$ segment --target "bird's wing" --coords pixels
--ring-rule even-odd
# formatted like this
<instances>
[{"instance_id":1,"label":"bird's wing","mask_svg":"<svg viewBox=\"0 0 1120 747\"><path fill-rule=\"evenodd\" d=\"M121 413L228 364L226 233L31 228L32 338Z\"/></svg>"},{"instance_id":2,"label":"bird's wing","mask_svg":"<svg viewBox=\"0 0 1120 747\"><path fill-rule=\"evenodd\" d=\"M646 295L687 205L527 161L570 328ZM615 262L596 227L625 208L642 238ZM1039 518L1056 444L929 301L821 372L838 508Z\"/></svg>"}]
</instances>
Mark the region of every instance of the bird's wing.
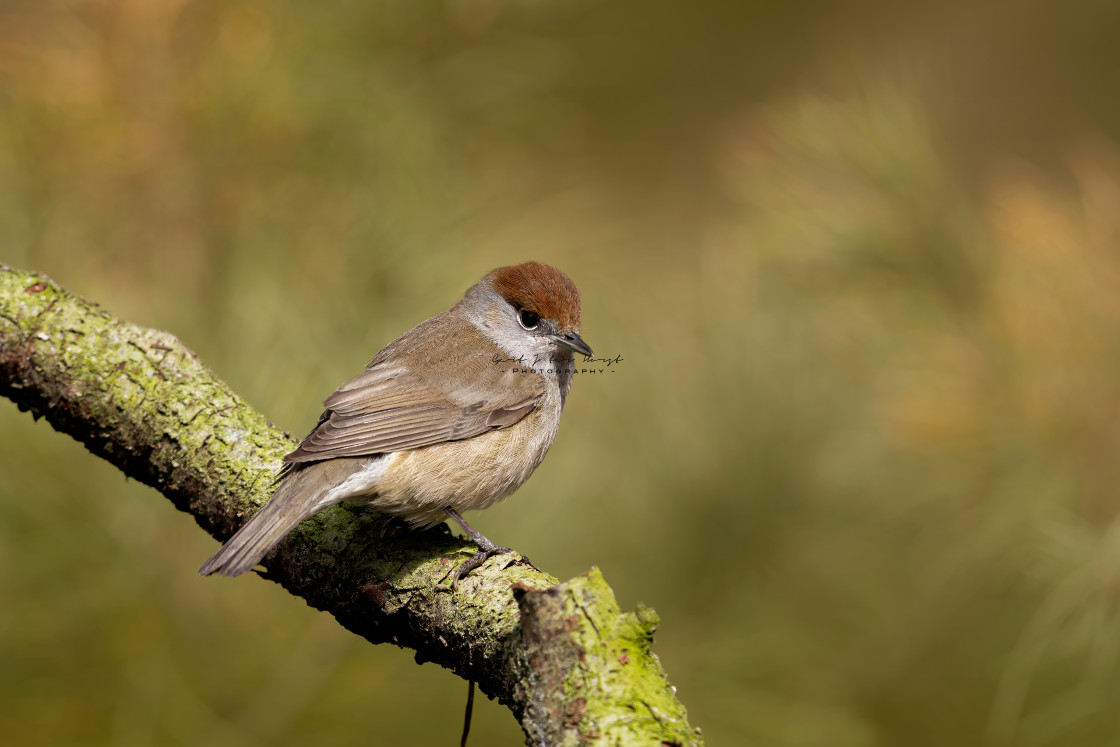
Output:
<instances>
[{"instance_id":1,"label":"bird's wing","mask_svg":"<svg viewBox=\"0 0 1120 747\"><path fill-rule=\"evenodd\" d=\"M517 363L504 360L502 352L468 323L444 312L404 334L379 353L365 371L344 384L323 403L326 408L314 430L295 451L285 457L285 462L294 463L369 455L470 438L491 430L511 426L534 410L545 391L542 377L514 372ZM401 351L410 351L408 366L399 359Z\"/></svg>"}]
</instances>

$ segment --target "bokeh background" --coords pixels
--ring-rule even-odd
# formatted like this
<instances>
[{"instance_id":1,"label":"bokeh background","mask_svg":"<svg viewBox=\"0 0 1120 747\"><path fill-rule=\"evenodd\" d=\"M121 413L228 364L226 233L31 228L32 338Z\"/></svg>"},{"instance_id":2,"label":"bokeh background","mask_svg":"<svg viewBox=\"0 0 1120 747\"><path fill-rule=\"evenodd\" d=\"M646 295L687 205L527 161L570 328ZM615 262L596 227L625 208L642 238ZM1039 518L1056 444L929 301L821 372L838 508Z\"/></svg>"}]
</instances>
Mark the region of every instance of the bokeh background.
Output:
<instances>
[{"instance_id":1,"label":"bokeh background","mask_svg":"<svg viewBox=\"0 0 1120 747\"><path fill-rule=\"evenodd\" d=\"M578 378L552 454L517 496L473 520L489 536L517 547L563 579L599 565L626 608L645 601L664 617L654 647L710 744L813 747L1110 745L1120 740L1120 53L1120 6L1112 0L945 2L778 0L430 0L307 3L290 0L0 0L0 261L42 272L127 319L176 333L253 405L296 436L313 425L321 399L399 332L446 307L489 268L532 258L564 267L583 290L584 335L600 355L623 357L610 373ZM10 745L450 745L458 738L466 684L403 650L370 646L259 578L200 579L194 571L217 544L155 492L133 483L46 425L0 401L0 742ZM472 744L520 744L522 735L506 710L478 702Z\"/></svg>"}]
</instances>

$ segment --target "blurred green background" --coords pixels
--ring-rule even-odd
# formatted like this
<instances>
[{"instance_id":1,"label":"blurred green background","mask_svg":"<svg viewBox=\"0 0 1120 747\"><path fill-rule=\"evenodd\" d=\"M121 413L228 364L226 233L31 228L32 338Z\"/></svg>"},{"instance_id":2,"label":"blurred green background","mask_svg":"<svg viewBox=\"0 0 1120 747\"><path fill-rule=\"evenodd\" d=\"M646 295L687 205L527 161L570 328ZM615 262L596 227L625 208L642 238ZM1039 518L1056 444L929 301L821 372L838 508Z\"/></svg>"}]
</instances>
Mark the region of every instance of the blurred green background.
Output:
<instances>
[{"instance_id":1,"label":"blurred green background","mask_svg":"<svg viewBox=\"0 0 1120 747\"><path fill-rule=\"evenodd\" d=\"M1104 745L1120 743L1120 152L1120 6L1112 0L945 2L474 0L315 3L190 0L0 0L0 262L40 271L131 321L175 332L247 400L298 437L314 423L321 399L395 335L449 305L489 268L534 258L564 267L583 291L584 336L600 355L623 356L614 373L577 378L557 443L536 476L511 500L471 520L564 579L599 565L626 608L645 601L664 617L654 648L710 744L795 747ZM371 647L261 579L200 579L194 572L217 544L163 499L4 401L0 414L0 740L7 745L454 745L466 683L391 646ZM504 708L479 702L472 744L520 744L520 731Z\"/></svg>"}]
</instances>

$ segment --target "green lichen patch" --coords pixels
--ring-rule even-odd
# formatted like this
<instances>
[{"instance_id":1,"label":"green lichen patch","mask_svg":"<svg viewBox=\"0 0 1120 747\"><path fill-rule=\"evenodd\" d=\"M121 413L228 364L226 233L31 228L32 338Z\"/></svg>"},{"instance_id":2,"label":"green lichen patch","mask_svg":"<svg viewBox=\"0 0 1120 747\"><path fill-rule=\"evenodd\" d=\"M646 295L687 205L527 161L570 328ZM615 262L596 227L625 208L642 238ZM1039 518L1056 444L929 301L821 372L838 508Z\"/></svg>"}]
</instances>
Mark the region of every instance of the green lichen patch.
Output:
<instances>
[{"instance_id":1,"label":"green lichen patch","mask_svg":"<svg viewBox=\"0 0 1120 747\"><path fill-rule=\"evenodd\" d=\"M46 417L56 429L72 435L94 453L110 460L128 475L161 491L181 508L195 512L206 526L227 534L242 515L267 499L270 478L284 453L292 447L290 441L238 397L173 335L123 322L92 303L70 294L43 275L2 269L0 281L0 391L37 417Z\"/></svg>"},{"instance_id":2,"label":"green lichen patch","mask_svg":"<svg viewBox=\"0 0 1120 747\"><path fill-rule=\"evenodd\" d=\"M328 610L347 628L373 642L387 641L416 649L418 660L436 662L478 682L481 689L512 708L533 743L618 745L641 744L700 744L649 646L658 620L652 610L623 613L597 569L565 584L518 561L515 554L494 556L451 589L447 573L475 550L472 544L438 531L414 532L388 527L375 512L339 505L302 523L266 561L267 575L318 609ZM0 394L70 435L132 477L156 488L213 534L226 537L267 499L282 457L295 444L237 396L173 335L132 325L67 292L45 276L0 268Z\"/></svg>"},{"instance_id":3,"label":"green lichen patch","mask_svg":"<svg viewBox=\"0 0 1120 747\"><path fill-rule=\"evenodd\" d=\"M677 700L657 657L651 651L653 635L659 620L653 609L641 607L636 613L622 612L600 571L595 569L558 587L563 593L563 613L572 643L576 648L574 663L564 680L566 733L573 744L622 745L657 744L653 736L663 744L702 745L700 734L688 725L684 708Z\"/></svg>"}]
</instances>

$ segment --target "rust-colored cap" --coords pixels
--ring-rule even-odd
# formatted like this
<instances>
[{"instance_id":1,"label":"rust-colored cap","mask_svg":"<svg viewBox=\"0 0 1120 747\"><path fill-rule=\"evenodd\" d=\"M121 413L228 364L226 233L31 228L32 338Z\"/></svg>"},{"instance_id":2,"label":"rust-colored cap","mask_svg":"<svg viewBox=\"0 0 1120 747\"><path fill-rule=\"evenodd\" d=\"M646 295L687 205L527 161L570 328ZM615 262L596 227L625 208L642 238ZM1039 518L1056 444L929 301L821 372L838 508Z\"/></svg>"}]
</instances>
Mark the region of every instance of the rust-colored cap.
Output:
<instances>
[{"instance_id":1,"label":"rust-colored cap","mask_svg":"<svg viewBox=\"0 0 1120 747\"><path fill-rule=\"evenodd\" d=\"M579 292L571 278L561 270L543 263L532 261L524 263L495 269L487 275L496 291L508 302L517 309L530 311L545 319L550 319L558 323L562 330L578 331L580 323L580 299Z\"/></svg>"}]
</instances>

